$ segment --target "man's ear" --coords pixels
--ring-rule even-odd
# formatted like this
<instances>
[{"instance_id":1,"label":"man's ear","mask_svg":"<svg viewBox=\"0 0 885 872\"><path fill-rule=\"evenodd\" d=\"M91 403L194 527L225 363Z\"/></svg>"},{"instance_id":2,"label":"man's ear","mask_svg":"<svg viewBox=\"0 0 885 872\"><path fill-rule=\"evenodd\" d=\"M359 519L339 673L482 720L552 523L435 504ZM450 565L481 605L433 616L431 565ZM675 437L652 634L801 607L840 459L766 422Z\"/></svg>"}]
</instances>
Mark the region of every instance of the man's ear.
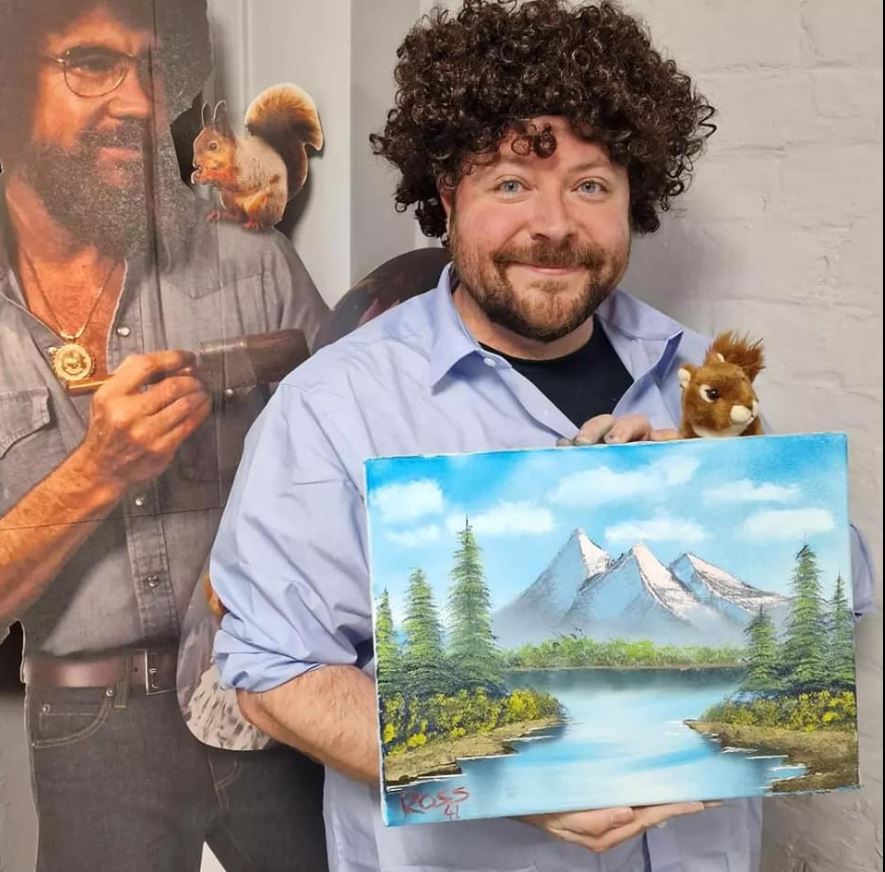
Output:
<instances>
[{"instance_id":1,"label":"man's ear","mask_svg":"<svg viewBox=\"0 0 885 872\"><path fill-rule=\"evenodd\" d=\"M449 184L443 176L436 179L436 186L440 202L444 210L447 219L449 218L454 208L455 194L455 188Z\"/></svg>"}]
</instances>

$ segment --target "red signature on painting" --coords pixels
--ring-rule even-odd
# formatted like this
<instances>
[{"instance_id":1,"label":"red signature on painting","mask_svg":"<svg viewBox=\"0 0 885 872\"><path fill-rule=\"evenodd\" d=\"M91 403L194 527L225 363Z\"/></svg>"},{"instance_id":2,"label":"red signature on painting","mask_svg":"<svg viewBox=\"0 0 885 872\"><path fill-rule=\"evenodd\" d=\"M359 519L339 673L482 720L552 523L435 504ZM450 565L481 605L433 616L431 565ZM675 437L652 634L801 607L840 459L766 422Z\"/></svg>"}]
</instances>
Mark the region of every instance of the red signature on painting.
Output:
<instances>
[{"instance_id":1,"label":"red signature on painting","mask_svg":"<svg viewBox=\"0 0 885 872\"><path fill-rule=\"evenodd\" d=\"M401 808L405 816L413 814L425 814L434 810L442 809L445 816L451 820L458 820L460 805L471 797L468 789L464 787L457 787L450 791L442 790L435 794L423 793L419 791L409 791L400 795Z\"/></svg>"}]
</instances>

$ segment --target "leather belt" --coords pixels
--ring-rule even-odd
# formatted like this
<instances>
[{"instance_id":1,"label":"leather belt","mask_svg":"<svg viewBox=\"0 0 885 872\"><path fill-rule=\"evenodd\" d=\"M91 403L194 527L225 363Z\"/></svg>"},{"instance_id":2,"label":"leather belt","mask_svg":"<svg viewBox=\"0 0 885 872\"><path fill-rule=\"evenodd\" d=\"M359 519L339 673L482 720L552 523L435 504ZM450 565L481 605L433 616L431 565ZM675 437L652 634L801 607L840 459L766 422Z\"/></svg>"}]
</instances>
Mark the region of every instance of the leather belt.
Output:
<instances>
[{"instance_id":1,"label":"leather belt","mask_svg":"<svg viewBox=\"0 0 885 872\"><path fill-rule=\"evenodd\" d=\"M132 690L143 692L148 695L176 690L178 649L137 649L118 654L95 658L62 658L40 655L25 657L22 667L22 675L26 684L34 687L81 688L114 687L122 680L126 682Z\"/></svg>"}]
</instances>

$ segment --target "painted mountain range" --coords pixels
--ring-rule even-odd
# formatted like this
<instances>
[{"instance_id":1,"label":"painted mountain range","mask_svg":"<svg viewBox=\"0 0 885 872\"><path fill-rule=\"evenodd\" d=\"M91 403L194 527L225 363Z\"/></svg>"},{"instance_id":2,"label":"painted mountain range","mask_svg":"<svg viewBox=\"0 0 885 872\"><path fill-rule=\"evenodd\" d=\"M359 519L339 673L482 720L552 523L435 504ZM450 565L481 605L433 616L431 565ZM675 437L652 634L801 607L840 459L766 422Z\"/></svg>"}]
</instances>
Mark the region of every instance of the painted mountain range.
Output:
<instances>
[{"instance_id":1,"label":"painted mountain range","mask_svg":"<svg viewBox=\"0 0 885 872\"><path fill-rule=\"evenodd\" d=\"M789 598L754 587L693 554L684 554L667 567L643 544L638 544L615 559L591 540L584 531L577 528L539 577L510 603L493 614L494 630L501 648L508 649L527 643L537 643L561 634L576 634L601 639L649 639L664 644L730 644L743 642L743 629L762 607L779 625L789 612Z\"/></svg>"}]
</instances>

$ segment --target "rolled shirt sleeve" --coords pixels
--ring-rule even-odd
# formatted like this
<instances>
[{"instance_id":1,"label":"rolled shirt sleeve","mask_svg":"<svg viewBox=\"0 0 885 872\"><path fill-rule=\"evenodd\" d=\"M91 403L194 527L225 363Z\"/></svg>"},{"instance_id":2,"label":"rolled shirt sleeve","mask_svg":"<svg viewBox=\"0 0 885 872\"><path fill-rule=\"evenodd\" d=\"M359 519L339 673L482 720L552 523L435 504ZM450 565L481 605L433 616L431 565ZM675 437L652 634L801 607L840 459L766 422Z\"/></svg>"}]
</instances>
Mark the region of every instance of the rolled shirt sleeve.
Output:
<instances>
[{"instance_id":1,"label":"rolled shirt sleeve","mask_svg":"<svg viewBox=\"0 0 885 872\"><path fill-rule=\"evenodd\" d=\"M228 611L215 640L215 655L223 684L255 692L269 690L322 664L351 665L357 662L357 646L372 636L363 496L340 463L320 420L310 407L304 392L284 381L250 432L243 457L213 548L210 565L211 583Z\"/></svg>"}]
</instances>

